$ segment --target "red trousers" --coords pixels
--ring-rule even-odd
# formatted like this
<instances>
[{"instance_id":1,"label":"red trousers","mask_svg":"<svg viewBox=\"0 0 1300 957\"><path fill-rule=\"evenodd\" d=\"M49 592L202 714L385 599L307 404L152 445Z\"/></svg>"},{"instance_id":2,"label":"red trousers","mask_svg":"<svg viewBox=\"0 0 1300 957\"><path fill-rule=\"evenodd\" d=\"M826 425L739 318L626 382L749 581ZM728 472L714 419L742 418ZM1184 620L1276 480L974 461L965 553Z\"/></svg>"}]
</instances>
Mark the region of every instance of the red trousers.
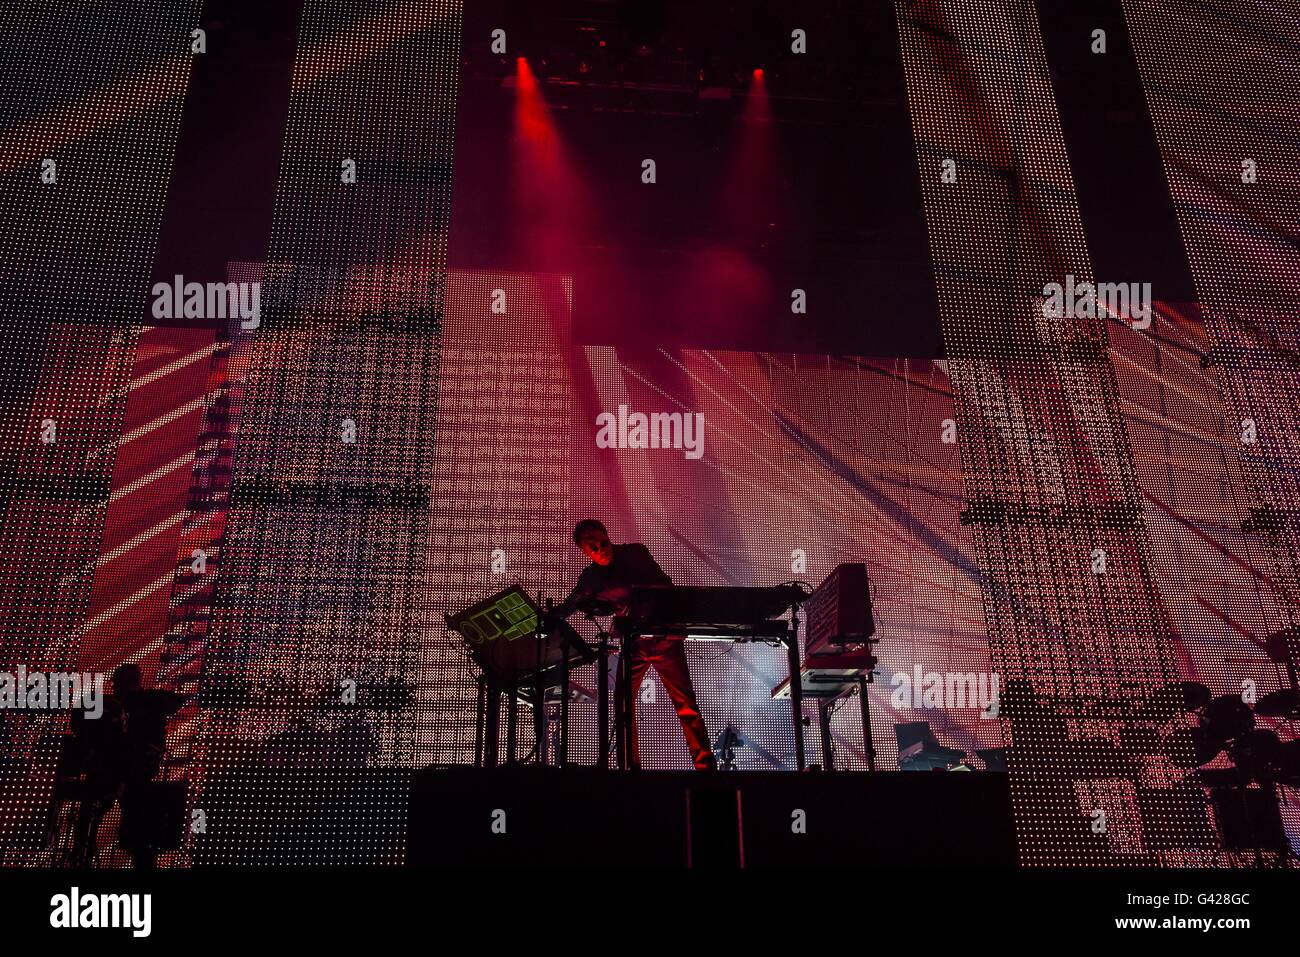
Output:
<instances>
[{"instance_id":1,"label":"red trousers","mask_svg":"<svg viewBox=\"0 0 1300 957\"><path fill-rule=\"evenodd\" d=\"M696 701L684 647L684 640L671 638L640 638L635 641L628 665L632 706L629 724L629 735L632 751L630 767L640 767L635 714L637 697L648 669L653 665L676 708L696 769L716 769L716 760L712 752L708 733ZM620 679L615 695L616 714L621 717L625 699Z\"/></svg>"}]
</instances>

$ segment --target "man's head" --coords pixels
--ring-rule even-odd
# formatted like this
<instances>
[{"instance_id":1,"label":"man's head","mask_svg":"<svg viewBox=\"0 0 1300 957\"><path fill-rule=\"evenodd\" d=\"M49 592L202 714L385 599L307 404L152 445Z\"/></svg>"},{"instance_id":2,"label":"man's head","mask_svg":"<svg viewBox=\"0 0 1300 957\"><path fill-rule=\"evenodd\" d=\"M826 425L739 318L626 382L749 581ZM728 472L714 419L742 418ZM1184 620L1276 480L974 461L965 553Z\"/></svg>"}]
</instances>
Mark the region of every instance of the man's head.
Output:
<instances>
[{"instance_id":1,"label":"man's head","mask_svg":"<svg viewBox=\"0 0 1300 957\"><path fill-rule=\"evenodd\" d=\"M141 685L141 671L138 665L130 663L120 665L113 671L112 676L114 694L118 696L129 694L139 689Z\"/></svg>"},{"instance_id":2,"label":"man's head","mask_svg":"<svg viewBox=\"0 0 1300 957\"><path fill-rule=\"evenodd\" d=\"M593 519L584 519L575 526L573 533L573 541L592 562L603 566L611 563L613 556L613 547L605 527L600 521Z\"/></svg>"}]
</instances>

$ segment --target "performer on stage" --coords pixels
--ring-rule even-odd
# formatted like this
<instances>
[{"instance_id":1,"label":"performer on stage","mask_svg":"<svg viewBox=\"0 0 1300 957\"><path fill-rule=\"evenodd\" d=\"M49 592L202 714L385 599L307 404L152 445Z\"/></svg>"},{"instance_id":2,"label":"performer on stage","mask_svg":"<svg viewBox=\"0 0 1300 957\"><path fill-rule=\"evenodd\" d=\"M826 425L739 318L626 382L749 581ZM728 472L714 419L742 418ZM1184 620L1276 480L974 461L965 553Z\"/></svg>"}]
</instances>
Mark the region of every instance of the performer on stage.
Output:
<instances>
[{"instance_id":1,"label":"performer on stage","mask_svg":"<svg viewBox=\"0 0 1300 957\"><path fill-rule=\"evenodd\" d=\"M119 665L112 673L112 694L106 698L103 716L96 720L87 719L82 711L72 711L71 725L86 778L86 794L75 827L72 854L74 862L82 867L91 863L98 826L115 801L120 800L119 845L130 853L139 869L152 869L158 852L151 844L152 817L157 813L149 800L150 783L159 771L166 751L166 720L186 704L188 697L174 692L142 687L141 668L132 662Z\"/></svg>"},{"instance_id":2,"label":"performer on stage","mask_svg":"<svg viewBox=\"0 0 1300 957\"><path fill-rule=\"evenodd\" d=\"M601 600L612 605L616 614L626 614L631 589L640 586L672 585L671 580L642 543L612 545L605 526L596 519L583 519L573 530L573 541L592 562L581 574L572 592L554 611L565 618ZM639 767L635 713L636 697L648 667L654 666L675 706L696 768L702 770L716 770L716 760L710 748L708 733L696 702L684 648L684 641L681 637L647 638L636 639L629 664L633 712L628 718L631 749L629 767ZM614 695L620 714L625 696L619 687Z\"/></svg>"}]
</instances>

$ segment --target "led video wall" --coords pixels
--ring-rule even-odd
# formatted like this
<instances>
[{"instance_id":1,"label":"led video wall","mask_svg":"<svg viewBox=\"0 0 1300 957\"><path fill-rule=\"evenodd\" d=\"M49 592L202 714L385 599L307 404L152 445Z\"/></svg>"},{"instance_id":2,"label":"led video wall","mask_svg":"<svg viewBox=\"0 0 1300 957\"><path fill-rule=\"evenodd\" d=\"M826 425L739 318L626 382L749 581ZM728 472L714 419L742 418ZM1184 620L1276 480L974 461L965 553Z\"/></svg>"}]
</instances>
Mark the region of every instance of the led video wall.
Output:
<instances>
[{"instance_id":1,"label":"led video wall","mask_svg":"<svg viewBox=\"0 0 1300 957\"><path fill-rule=\"evenodd\" d=\"M188 799L207 824L187 849L193 862L400 862L406 791L403 775L381 770L412 767L418 760L420 664L436 611L428 587L439 571L430 563L445 263L460 9L455 3L308 2L303 7L267 262L261 273L261 325L234 322L223 401L211 405L208 429L229 436L224 466L211 476L229 478L214 504L208 482L190 510L221 509L221 534L205 545L205 569L182 568L173 597L184 612L176 643L193 666L175 675L199 690L203 714L192 730Z\"/></svg>"},{"instance_id":2,"label":"led video wall","mask_svg":"<svg viewBox=\"0 0 1300 957\"><path fill-rule=\"evenodd\" d=\"M938 742L969 752L1001 746L1001 729L976 694L956 708L927 708L909 695L916 675L961 673L988 689L991 672L979 599L979 575L960 523L960 480L949 383L941 365L928 360L670 351L641 352L575 344L570 335L571 285L564 277L450 271L440 393L436 564L447 572L431 586L434 604L450 615L513 583L535 596L562 600L587 562L569 539L575 521L593 516L606 524L615 542L643 542L676 584L766 586L797 579L816 585L842 562L865 562L873 584L882 666L871 694L879 766L897 768L896 724L928 722ZM789 701L771 697L788 672L784 650L762 644L691 643L687 650L697 696L713 743L730 727L738 739L736 768L789 770L796 767ZM473 754L474 687L455 635L434 641L444 670L436 677L435 760L462 761ZM701 415L702 440L691 448L644 450L599 447L599 417L622 407L633 412ZM675 710L653 673L637 704L642 763L648 769L692 766ZM584 697L571 708L570 760L593 765L601 748L596 734L595 665L574 672ZM851 700L831 720L837 768L865 768L860 708ZM534 748L531 717L524 713L518 746L521 757ZM819 756L816 725L805 734L809 754ZM595 642L595 628L575 618L582 636ZM496 291L504 294L505 314L491 312Z\"/></svg>"},{"instance_id":3,"label":"led video wall","mask_svg":"<svg viewBox=\"0 0 1300 957\"><path fill-rule=\"evenodd\" d=\"M591 344L576 319L588 291L568 274L447 265L462 5L453 1L306 0L300 21L266 258L228 262L226 280L260 287L258 321L189 330L147 320L149 282L200 5L136 6L109 28L33 9L15 84L2 94L0 221L3 416L0 420L0 640L4 667L107 672L123 660L140 662L150 683L196 696L170 725L161 777L185 785L186 836L162 864L401 863L411 770L475 759L476 672L444 618L514 583L541 599L563 597L586 563L568 538L576 519L600 518L616 542L642 541L677 584L758 586L823 579L839 562L865 562L872 584L881 658L869 703L879 768L898 771L900 745L927 736L985 768L982 752L1005 750L1021 861L1028 865L1243 865L1257 857L1232 845L1233 817L1196 767L1225 771L1251 754L1224 746L1202 762L1195 714L1172 706L1162 688L1198 681L1216 701L1257 699L1286 686L1266 639L1296 625L1297 416L1295 203L1285 19L1249 0L1218 8L1129 0L1123 7L1199 301L1151 303L1150 315L1049 315L1043 286L1096 277L1034 5L1027 0L903 2L894 5L920 187L942 325L945 359ZM784 652L761 644L691 643L687 655L710 739L730 738L738 770L794 768ZM72 807L58 784L68 725L63 714L0 712L0 849L5 863L58 864ZM622 410L698 417L697 445L643 450L597 443L601 416ZM652 676L638 702L642 764L653 770L691 766L680 726L663 686ZM576 670L569 760L597 761L594 666ZM836 768L866 767L861 711L850 698L830 720ZM967 676L999 700L928 701L910 689L927 676ZM1294 746L1292 721L1256 713L1252 729ZM125 865L112 814L103 824L101 864ZM517 756L537 755L530 714L519 720ZM1294 801L1278 812L1284 840L1300 842ZM1220 40L1249 21L1248 55ZM811 761L819 760L815 719L805 733ZM863 301L863 324L891 320Z\"/></svg>"},{"instance_id":4,"label":"led video wall","mask_svg":"<svg viewBox=\"0 0 1300 957\"><path fill-rule=\"evenodd\" d=\"M199 2L133 4L103 22L69 21L67 5L39 2L6 11L0 117L0 464L0 670L12 676L19 667L58 674L98 670L108 663L122 636L113 603L104 604L99 581L117 546L105 524L120 454L134 439L124 420L143 314L191 62L187 45ZM0 713L0 855L43 849L57 820L56 779L67 728L66 712L8 708Z\"/></svg>"},{"instance_id":5,"label":"led video wall","mask_svg":"<svg viewBox=\"0 0 1300 957\"><path fill-rule=\"evenodd\" d=\"M1285 678L1263 653L1263 637L1290 619L1271 614L1287 600L1283 577L1271 582L1257 541L1250 541L1252 449L1243 449L1231 390L1205 371L1213 365L1213 326L1193 304L1155 303L1146 317L1131 310L1052 312L1045 296L1051 284L1095 281L1056 111L1050 74L1033 4L1010 3L898 5L899 23L951 374L960 422L967 520L977 544L992 657L1008 688L1004 711L1020 856L1025 864L1224 864L1235 859L1221 851L1236 792L1202 788L1208 769L1231 763L1182 705L1167 707L1161 689L1182 678L1204 683L1223 709L1241 712L1250 696L1278 690ZM1188 27L1129 7L1139 52L1144 25L1154 31L1138 63L1150 75L1154 58L1167 65L1166 32ZM1290 721L1247 714L1255 733L1292 740ZM1162 100L1185 102L1164 83L1147 81L1158 119ZM1172 189L1188 236L1188 206L1177 185ZM1285 809L1281 814L1294 842L1297 820ZM1076 36L1102 57L1097 35ZM1173 184L1179 157L1164 153ZM1187 93L1201 81L1179 71ZM1156 119L1163 150L1170 127Z\"/></svg>"}]
</instances>

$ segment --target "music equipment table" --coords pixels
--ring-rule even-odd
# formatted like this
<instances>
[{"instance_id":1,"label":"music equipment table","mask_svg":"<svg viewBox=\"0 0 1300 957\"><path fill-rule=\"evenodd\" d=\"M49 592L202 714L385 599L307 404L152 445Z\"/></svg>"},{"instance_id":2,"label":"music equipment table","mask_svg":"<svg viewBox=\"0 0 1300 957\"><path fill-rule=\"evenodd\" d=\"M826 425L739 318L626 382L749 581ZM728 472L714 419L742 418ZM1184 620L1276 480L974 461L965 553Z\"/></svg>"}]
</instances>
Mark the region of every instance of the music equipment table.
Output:
<instances>
[{"instance_id":1,"label":"music equipment table","mask_svg":"<svg viewBox=\"0 0 1300 957\"><path fill-rule=\"evenodd\" d=\"M567 762L569 705L572 690L569 671L594 660L598 656L566 621L544 621L540 607L516 584L456 614L447 616L448 627L464 636L468 656L479 665L475 735L475 765L490 767L497 765L501 694L507 695L506 732L506 757L509 764L516 760L518 706L521 701L532 707L538 762L543 764L547 735L546 708L549 700L559 703L559 741L555 759L562 766Z\"/></svg>"},{"instance_id":2,"label":"music equipment table","mask_svg":"<svg viewBox=\"0 0 1300 957\"><path fill-rule=\"evenodd\" d=\"M761 642L786 648L788 676L772 693L773 698L790 699L797 770L807 769L802 708L805 693L820 703L823 759L830 769L829 704L858 688L862 694L864 728L869 766L874 768L866 690L876 662L869 649L875 628L864 566L841 564L815 591L798 582L763 587L659 586L633 588L612 623L612 634L618 638L621 706L615 728L619 766L627 769L631 753L629 720L634 708L628 676L633 641L643 638L678 638L691 641ZM610 632L600 628L598 644L589 647L564 620L545 612L518 586L512 586L455 615L447 616L448 627L464 636L468 653L481 667L475 739L476 765L495 766L500 692L508 694L507 761L515 762L516 703L532 704L539 763L543 762L547 702L558 701L560 736L556 763L567 764L567 733L571 669L594 660L597 664L598 767L608 765L607 655L612 649ZM801 666L799 641L800 613L806 604L810 623L808 658ZM616 610L607 601L582 609L592 622Z\"/></svg>"},{"instance_id":3,"label":"music equipment table","mask_svg":"<svg viewBox=\"0 0 1300 957\"><path fill-rule=\"evenodd\" d=\"M762 642L786 647L789 671L788 684L795 744L796 767L802 772L806 767L802 712L802 696L798 636L798 608L808 595L797 585L766 587L665 586L632 589L627 614L615 618L615 630L622 642L619 665L623 715L630 715L634 704L627 670L631 642L643 637L676 638L694 641ZM628 721L620 720L616 729L620 767L627 767L630 750ZM789 621L777 617L792 610Z\"/></svg>"},{"instance_id":4,"label":"music equipment table","mask_svg":"<svg viewBox=\"0 0 1300 957\"><path fill-rule=\"evenodd\" d=\"M867 684L871 683L877 661L867 645L857 650L835 655L825 654L808 656L799 672L802 694L816 701L819 711L819 722L824 770L834 770L834 757L831 745L830 717L835 703L851 695L856 690L860 696L864 750L869 771L875 771L875 753L872 734ZM794 698L793 682L788 679L777 686L771 694L774 699Z\"/></svg>"}]
</instances>

